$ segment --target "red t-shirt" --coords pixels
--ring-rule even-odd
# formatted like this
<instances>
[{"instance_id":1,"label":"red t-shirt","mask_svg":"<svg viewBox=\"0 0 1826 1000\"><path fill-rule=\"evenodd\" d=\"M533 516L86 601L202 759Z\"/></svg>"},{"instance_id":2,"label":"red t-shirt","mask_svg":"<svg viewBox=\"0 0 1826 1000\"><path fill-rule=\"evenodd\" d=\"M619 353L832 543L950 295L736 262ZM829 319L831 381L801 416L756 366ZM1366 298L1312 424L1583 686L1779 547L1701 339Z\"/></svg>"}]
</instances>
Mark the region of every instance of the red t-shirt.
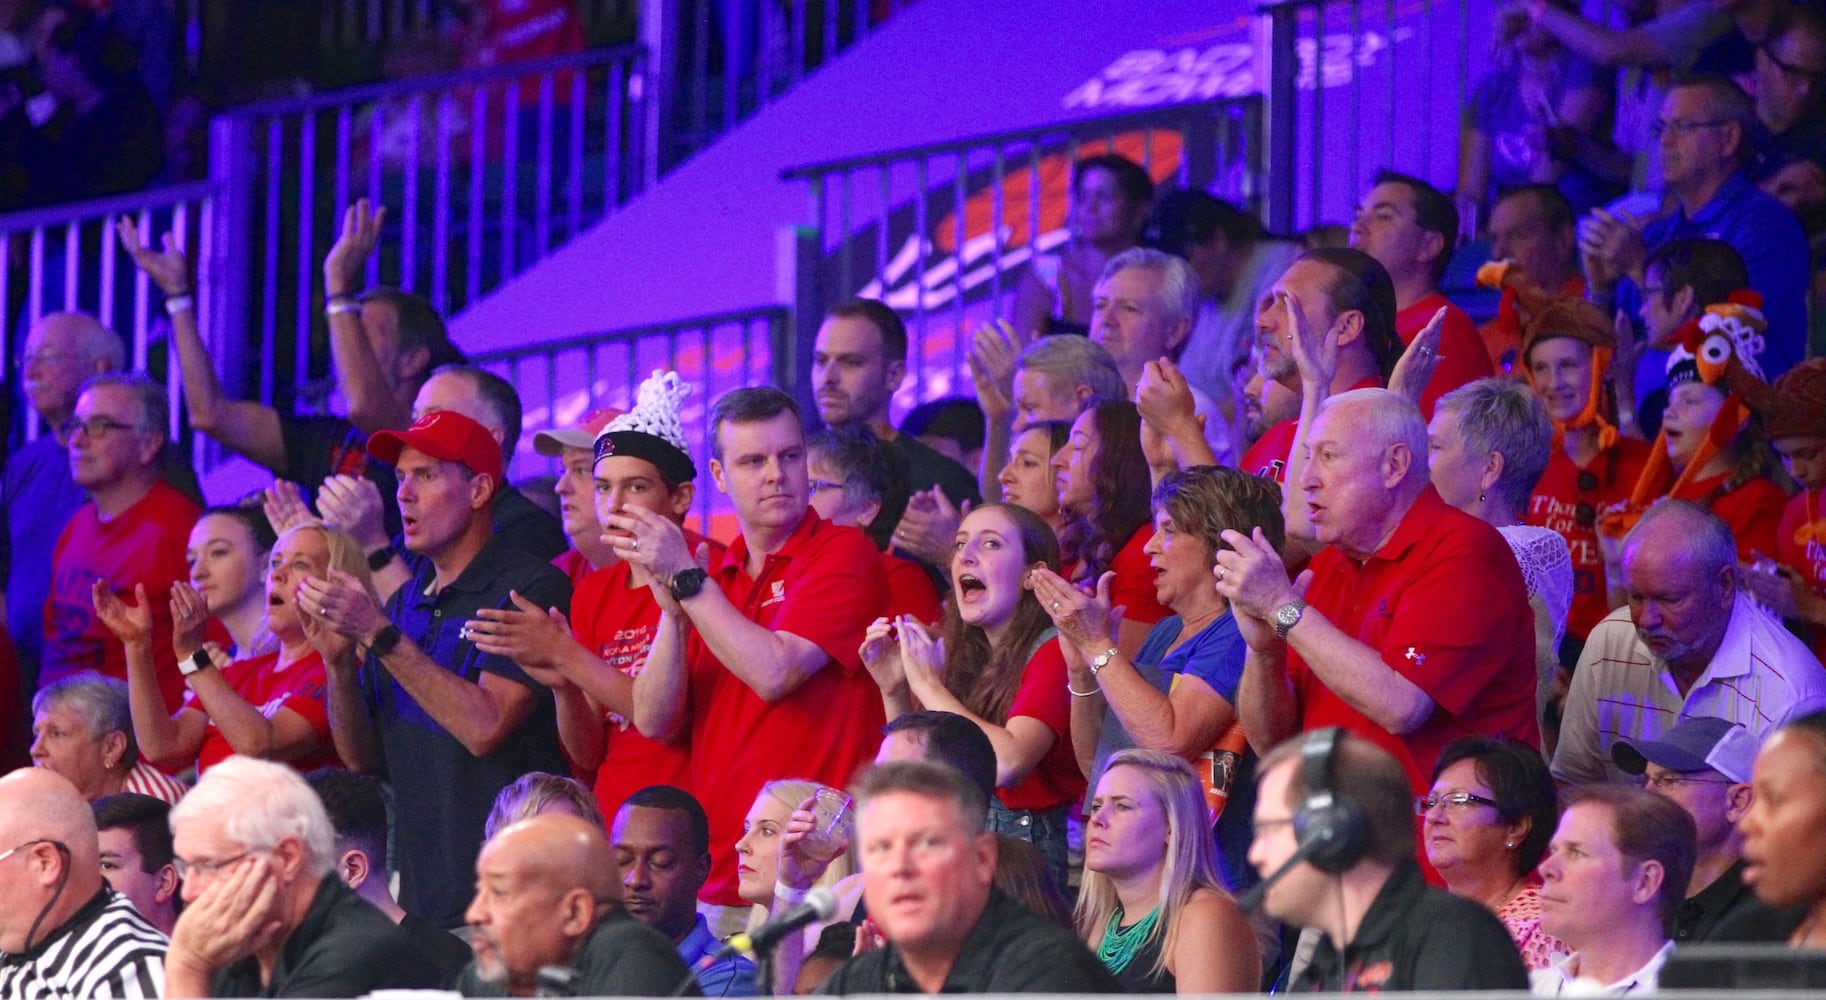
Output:
<instances>
[{"instance_id":1,"label":"red t-shirt","mask_svg":"<svg viewBox=\"0 0 1826 1000\"><path fill-rule=\"evenodd\" d=\"M1293 442L1298 430L1298 418L1281 421L1263 433L1244 455L1239 466L1245 472L1285 484L1285 474Z\"/></svg>"},{"instance_id":2,"label":"red t-shirt","mask_svg":"<svg viewBox=\"0 0 1826 1000\"><path fill-rule=\"evenodd\" d=\"M1359 712L1319 681L1297 652L1289 650L1289 667L1305 731L1336 724L1389 750L1402 764L1416 793L1427 790L1439 751L1451 740L1469 734L1504 736L1539 746L1536 713L1533 618L1520 569L1505 539L1491 526L1446 504L1430 485L1406 514L1386 544L1361 564L1334 546L1326 546L1311 561L1314 578L1305 600L1344 633L1378 651L1384 662L1427 694L1437 707L1430 718L1405 736L1394 735Z\"/></svg>"},{"instance_id":3,"label":"red t-shirt","mask_svg":"<svg viewBox=\"0 0 1826 1000\"><path fill-rule=\"evenodd\" d=\"M998 799L1010 810L1046 810L1082 800L1088 785L1077 763L1070 733L1070 696L1066 690L1067 670L1058 639L1053 638L1040 646L1027 663L1022 680L1008 711L1008 719L1025 716L1038 720L1054 732L1055 741L1041 760L1019 783L997 790Z\"/></svg>"},{"instance_id":4,"label":"red t-shirt","mask_svg":"<svg viewBox=\"0 0 1826 1000\"><path fill-rule=\"evenodd\" d=\"M1675 498L1704 504L1731 528L1740 561L1753 563L1756 551L1766 555L1777 551L1779 529L1789 498L1779 486L1767 478L1753 479L1728 492L1719 493L1729 474L1693 482L1671 495Z\"/></svg>"},{"instance_id":5,"label":"red t-shirt","mask_svg":"<svg viewBox=\"0 0 1826 1000\"><path fill-rule=\"evenodd\" d=\"M1799 572L1807 585L1817 593L1826 593L1826 519L1819 516L1826 491L1803 491L1788 502L1778 530L1778 552L1763 552ZM1817 656L1826 650L1826 628L1811 626L1812 646Z\"/></svg>"},{"instance_id":6,"label":"red t-shirt","mask_svg":"<svg viewBox=\"0 0 1826 1000\"><path fill-rule=\"evenodd\" d=\"M1151 522L1143 524L1117 552L1110 564L1109 571L1114 573L1110 594L1111 607L1126 607L1123 621L1132 621L1152 625L1174 613L1158 601L1154 584L1155 573L1144 550L1156 530Z\"/></svg>"},{"instance_id":7,"label":"red t-shirt","mask_svg":"<svg viewBox=\"0 0 1826 1000\"><path fill-rule=\"evenodd\" d=\"M1567 541L1573 573L1574 592L1565 632L1582 640L1609 612L1606 581L1596 528L1596 518L1606 506L1628 500L1654 447L1638 439L1620 438L1610 450L1600 453L1583 471L1562 451L1555 451L1530 499L1526 522L1554 530ZM1582 472L1595 487L1582 491L1578 484Z\"/></svg>"},{"instance_id":8,"label":"red t-shirt","mask_svg":"<svg viewBox=\"0 0 1826 1000\"><path fill-rule=\"evenodd\" d=\"M126 679L125 647L101 621L94 608L92 584L102 578L125 603L136 603L135 585L146 585L153 619L152 646L155 668L166 705L179 704L186 690L172 650L173 625L169 605L172 583L190 577L184 551L201 509L176 489L158 480L143 498L110 520L101 520L94 502L85 503L66 526L54 549L52 582L45 610L45 644L39 682L40 688L72 674L91 669L108 676ZM218 623L210 637L226 646L232 643Z\"/></svg>"},{"instance_id":9,"label":"red t-shirt","mask_svg":"<svg viewBox=\"0 0 1826 1000\"><path fill-rule=\"evenodd\" d=\"M554 566L564 573L571 583L574 591L595 569L580 551L572 547L550 560Z\"/></svg>"},{"instance_id":10,"label":"red t-shirt","mask_svg":"<svg viewBox=\"0 0 1826 1000\"><path fill-rule=\"evenodd\" d=\"M322 767L340 767L341 763L334 750L327 712L327 685L325 664L318 653L313 651L283 668L278 668L279 652L235 661L222 670L223 678L236 693L270 720L282 709L294 711L310 724L319 741L320 752L289 762L302 773ZM198 776L236 752L211 719L207 726L197 761ZM186 691L183 706L208 714L194 691Z\"/></svg>"},{"instance_id":11,"label":"red t-shirt","mask_svg":"<svg viewBox=\"0 0 1826 1000\"><path fill-rule=\"evenodd\" d=\"M781 550L767 557L758 579L747 576L748 543L740 536L710 571L727 598L752 622L811 641L827 654L828 664L777 702L768 703L719 662L695 632L688 643L692 787L710 818L713 871L699 898L716 905L739 905L733 844L741 837L742 821L765 782L798 777L842 788L877 749L884 718L879 690L861 665L859 650L867 625L882 614L888 600L877 549L861 531L827 523L810 509Z\"/></svg>"},{"instance_id":12,"label":"red t-shirt","mask_svg":"<svg viewBox=\"0 0 1826 1000\"><path fill-rule=\"evenodd\" d=\"M881 568L888 594L885 614L889 616L909 615L922 623L936 624L942 616L941 598L931 577L922 564L884 552L880 556Z\"/></svg>"},{"instance_id":13,"label":"red t-shirt","mask_svg":"<svg viewBox=\"0 0 1826 1000\"><path fill-rule=\"evenodd\" d=\"M1441 307L1447 309L1438 351L1440 361L1421 396L1420 407L1423 418L1430 421L1439 397L1469 382L1492 375L1493 370L1488 352L1474 324L1466 312L1450 302L1442 294L1435 292L1399 311L1395 317L1396 330L1404 345L1411 343Z\"/></svg>"},{"instance_id":14,"label":"red t-shirt","mask_svg":"<svg viewBox=\"0 0 1826 1000\"><path fill-rule=\"evenodd\" d=\"M577 641L606 664L633 679L643 670L657 631L660 608L648 586L630 587L631 564L620 562L586 576L572 596L571 624ZM594 768L593 791L604 816L611 819L629 794L650 785L662 784L690 788L689 747L661 742L642 735L628 719L604 708L602 715L606 745L603 758ZM687 530L687 543L692 551L707 540ZM709 541L714 558L722 553L720 544Z\"/></svg>"}]
</instances>

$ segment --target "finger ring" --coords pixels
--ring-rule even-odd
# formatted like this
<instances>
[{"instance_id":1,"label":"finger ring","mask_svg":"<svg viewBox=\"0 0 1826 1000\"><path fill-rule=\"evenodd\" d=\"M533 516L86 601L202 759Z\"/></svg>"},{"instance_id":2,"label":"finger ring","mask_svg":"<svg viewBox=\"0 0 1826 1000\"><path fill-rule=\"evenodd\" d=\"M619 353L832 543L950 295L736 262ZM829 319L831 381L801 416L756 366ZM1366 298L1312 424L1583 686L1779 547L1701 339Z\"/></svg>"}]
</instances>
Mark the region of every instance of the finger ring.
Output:
<instances>
[{"instance_id":1,"label":"finger ring","mask_svg":"<svg viewBox=\"0 0 1826 1000\"><path fill-rule=\"evenodd\" d=\"M633 538L631 545L631 549L634 551L638 551L639 547L639 538Z\"/></svg>"},{"instance_id":2,"label":"finger ring","mask_svg":"<svg viewBox=\"0 0 1826 1000\"><path fill-rule=\"evenodd\" d=\"M1061 606L1059 601L1055 600L1050 603L1050 609L1055 612L1059 610Z\"/></svg>"},{"instance_id":3,"label":"finger ring","mask_svg":"<svg viewBox=\"0 0 1826 1000\"><path fill-rule=\"evenodd\" d=\"M1217 568L1216 575L1218 581L1224 581L1227 577L1227 569L1221 566Z\"/></svg>"}]
</instances>

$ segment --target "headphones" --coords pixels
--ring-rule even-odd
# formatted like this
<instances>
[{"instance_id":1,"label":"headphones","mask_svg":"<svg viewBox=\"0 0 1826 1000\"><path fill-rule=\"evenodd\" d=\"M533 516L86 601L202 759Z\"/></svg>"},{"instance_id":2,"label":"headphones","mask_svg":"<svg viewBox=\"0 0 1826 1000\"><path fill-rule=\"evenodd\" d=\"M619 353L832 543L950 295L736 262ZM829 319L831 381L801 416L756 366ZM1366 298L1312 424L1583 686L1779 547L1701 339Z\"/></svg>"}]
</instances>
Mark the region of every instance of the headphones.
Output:
<instances>
[{"instance_id":1,"label":"headphones","mask_svg":"<svg viewBox=\"0 0 1826 1000\"><path fill-rule=\"evenodd\" d=\"M1343 734L1343 727L1334 726L1314 731L1303 743L1301 753L1303 779L1308 793L1292 820L1299 850L1306 853L1309 863L1320 870L1332 874L1343 873L1364 856L1370 844L1369 826L1366 814L1359 803L1334 791L1333 774L1338 744Z\"/></svg>"}]
</instances>

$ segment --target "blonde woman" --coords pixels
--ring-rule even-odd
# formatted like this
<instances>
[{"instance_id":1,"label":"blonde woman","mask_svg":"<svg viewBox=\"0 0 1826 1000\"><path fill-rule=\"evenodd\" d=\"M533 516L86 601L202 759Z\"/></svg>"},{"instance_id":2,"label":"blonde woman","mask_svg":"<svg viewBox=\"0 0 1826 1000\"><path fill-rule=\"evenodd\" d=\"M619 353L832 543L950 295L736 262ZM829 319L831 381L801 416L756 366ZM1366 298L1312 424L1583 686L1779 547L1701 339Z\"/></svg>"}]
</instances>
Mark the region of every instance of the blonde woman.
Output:
<instances>
[{"instance_id":1,"label":"blonde woman","mask_svg":"<svg viewBox=\"0 0 1826 1000\"><path fill-rule=\"evenodd\" d=\"M1097 786L1086 831L1083 882L1076 910L1078 932L1128 992L1199 994L1254 992L1260 989L1260 955L1253 930L1217 877L1204 797L1196 774L1185 760L1161 752L1133 749L1112 754Z\"/></svg>"}]
</instances>

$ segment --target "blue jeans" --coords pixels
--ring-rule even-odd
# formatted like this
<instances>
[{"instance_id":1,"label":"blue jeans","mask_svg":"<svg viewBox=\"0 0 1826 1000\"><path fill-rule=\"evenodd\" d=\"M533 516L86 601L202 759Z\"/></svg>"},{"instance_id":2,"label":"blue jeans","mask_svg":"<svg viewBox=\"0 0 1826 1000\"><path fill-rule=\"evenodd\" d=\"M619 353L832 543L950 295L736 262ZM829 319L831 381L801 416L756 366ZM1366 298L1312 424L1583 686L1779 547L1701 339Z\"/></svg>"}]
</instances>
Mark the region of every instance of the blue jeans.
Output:
<instances>
[{"instance_id":1,"label":"blue jeans","mask_svg":"<svg viewBox=\"0 0 1826 1000\"><path fill-rule=\"evenodd\" d=\"M988 831L1033 843L1055 876L1058 891L1070 899L1068 878L1069 872L1067 830L1067 817L1069 806L1062 805L1050 810L1010 810L997 799L991 799L988 817Z\"/></svg>"}]
</instances>

